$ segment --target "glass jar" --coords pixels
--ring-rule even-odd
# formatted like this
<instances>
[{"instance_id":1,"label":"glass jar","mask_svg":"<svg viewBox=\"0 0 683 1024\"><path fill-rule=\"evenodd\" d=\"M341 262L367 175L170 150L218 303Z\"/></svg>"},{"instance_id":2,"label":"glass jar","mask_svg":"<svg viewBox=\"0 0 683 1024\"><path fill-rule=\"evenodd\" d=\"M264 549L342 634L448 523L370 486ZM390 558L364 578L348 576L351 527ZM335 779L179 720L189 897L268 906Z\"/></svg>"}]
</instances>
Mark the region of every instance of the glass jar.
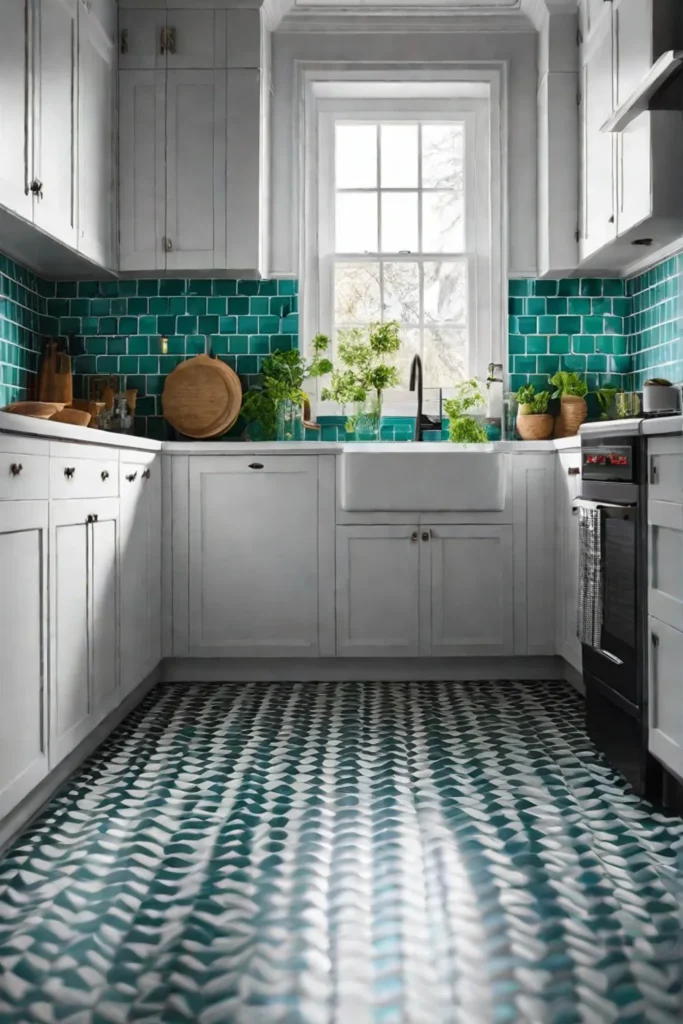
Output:
<instances>
[{"instance_id":1,"label":"glass jar","mask_svg":"<svg viewBox=\"0 0 683 1024\"><path fill-rule=\"evenodd\" d=\"M350 421L354 424L355 439L359 441L379 441L381 434L382 408L382 392L370 394L363 402L356 404L354 414Z\"/></svg>"},{"instance_id":2,"label":"glass jar","mask_svg":"<svg viewBox=\"0 0 683 1024\"><path fill-rule=\"evenodd\" d=\"M290 400L283 400L278 403L277 418L277 441L301 441L305 438L304 415L303 407L299 404Z\"/></svg>"}]
</instances>

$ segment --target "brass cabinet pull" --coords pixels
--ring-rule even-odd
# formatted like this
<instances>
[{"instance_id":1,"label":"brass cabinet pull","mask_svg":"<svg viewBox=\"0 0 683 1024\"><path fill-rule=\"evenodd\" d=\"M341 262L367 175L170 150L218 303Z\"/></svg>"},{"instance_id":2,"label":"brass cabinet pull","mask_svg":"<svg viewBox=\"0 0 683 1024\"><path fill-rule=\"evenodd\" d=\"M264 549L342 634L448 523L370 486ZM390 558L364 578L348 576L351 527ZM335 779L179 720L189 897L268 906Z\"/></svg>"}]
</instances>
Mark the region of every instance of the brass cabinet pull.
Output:
<instances>
[{"instance_id":1,"label":"brass cabinet pull","mask_svg":"<svg viewBox=\"0 0 683 1024\"><path fill-rule=\"evenodd\" d=\"M19 476L23 469L23 464L12 463L10 467L10 471L12 476Z\"/></svg>"}]
</instances>

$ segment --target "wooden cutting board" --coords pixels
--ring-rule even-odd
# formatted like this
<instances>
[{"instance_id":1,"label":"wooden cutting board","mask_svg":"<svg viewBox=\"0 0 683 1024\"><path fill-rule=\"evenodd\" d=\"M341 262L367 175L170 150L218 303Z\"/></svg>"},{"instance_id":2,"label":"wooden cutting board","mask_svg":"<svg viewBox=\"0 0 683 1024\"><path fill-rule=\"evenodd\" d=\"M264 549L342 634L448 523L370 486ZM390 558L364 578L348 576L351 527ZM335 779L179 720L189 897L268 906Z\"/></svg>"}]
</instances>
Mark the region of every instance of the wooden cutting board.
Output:
<instances>
[{"instance_id":1,"label":"wooden cutting board","mask_svg":"<svg viewBox=\"0 0 683 1024\"><path fill-rule=\"evenodd\" d=\"M40 365L38 378L38 397L41 402L55 402L70 406L73 399L73 388L71 364L70 358L65 351L60 351L58 341L48 341Z\"/></svg>"},{"instance_id":2,"label":"wooden cutting board","mask_svg":"<svg viewBox=\"0 0 683 1024\"><path fill-rule=\"evenodd\" d=\"M228 366L219 360L205 355L200 355L182 362L166 379L162 396L163 415L173 427L185 436L197 439L209 439L225 433L236 421L241 407L242 391L238 376Z\"/></svg>"}]
</instances>

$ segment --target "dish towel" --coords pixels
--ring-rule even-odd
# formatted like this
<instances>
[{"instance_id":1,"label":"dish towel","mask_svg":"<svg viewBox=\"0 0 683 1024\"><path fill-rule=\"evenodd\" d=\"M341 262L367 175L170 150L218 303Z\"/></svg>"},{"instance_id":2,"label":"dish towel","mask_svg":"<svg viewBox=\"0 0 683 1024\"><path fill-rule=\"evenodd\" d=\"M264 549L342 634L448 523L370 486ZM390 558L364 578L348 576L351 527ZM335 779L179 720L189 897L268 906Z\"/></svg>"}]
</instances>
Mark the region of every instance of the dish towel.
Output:
<instances>
[{"instance_id":1,"label":"dish towel","mask_svg":"<svg viewBox=\"0 0 683 1024\"><path fill-rule=\"evenodd\" d=\"M602 515L599 509L580 507L579 512L579 597L577 633L581 643L596 649L601 649L601 638L603 619L603 583L602 552Z\"/></svg>"}]
</instances>

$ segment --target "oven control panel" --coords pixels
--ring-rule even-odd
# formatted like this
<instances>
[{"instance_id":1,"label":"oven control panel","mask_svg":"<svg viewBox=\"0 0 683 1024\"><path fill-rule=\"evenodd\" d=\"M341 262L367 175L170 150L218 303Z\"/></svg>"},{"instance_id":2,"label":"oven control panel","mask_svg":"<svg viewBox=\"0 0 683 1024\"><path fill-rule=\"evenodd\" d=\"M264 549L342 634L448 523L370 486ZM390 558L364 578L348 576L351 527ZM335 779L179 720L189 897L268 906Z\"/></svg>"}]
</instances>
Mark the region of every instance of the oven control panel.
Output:
<instances>
[{"instance_id":1,"label":"oven control panel","mask_svg":"<svg viewBox=\"0 0 683 1024\"><path fill-rule=\"evenodd\" d=\"M583 447L582 452L582 479L598 481L630 482L634 480L634 452L631 446L597 446L595 447Z\"/></svg>"}]
</instances>

